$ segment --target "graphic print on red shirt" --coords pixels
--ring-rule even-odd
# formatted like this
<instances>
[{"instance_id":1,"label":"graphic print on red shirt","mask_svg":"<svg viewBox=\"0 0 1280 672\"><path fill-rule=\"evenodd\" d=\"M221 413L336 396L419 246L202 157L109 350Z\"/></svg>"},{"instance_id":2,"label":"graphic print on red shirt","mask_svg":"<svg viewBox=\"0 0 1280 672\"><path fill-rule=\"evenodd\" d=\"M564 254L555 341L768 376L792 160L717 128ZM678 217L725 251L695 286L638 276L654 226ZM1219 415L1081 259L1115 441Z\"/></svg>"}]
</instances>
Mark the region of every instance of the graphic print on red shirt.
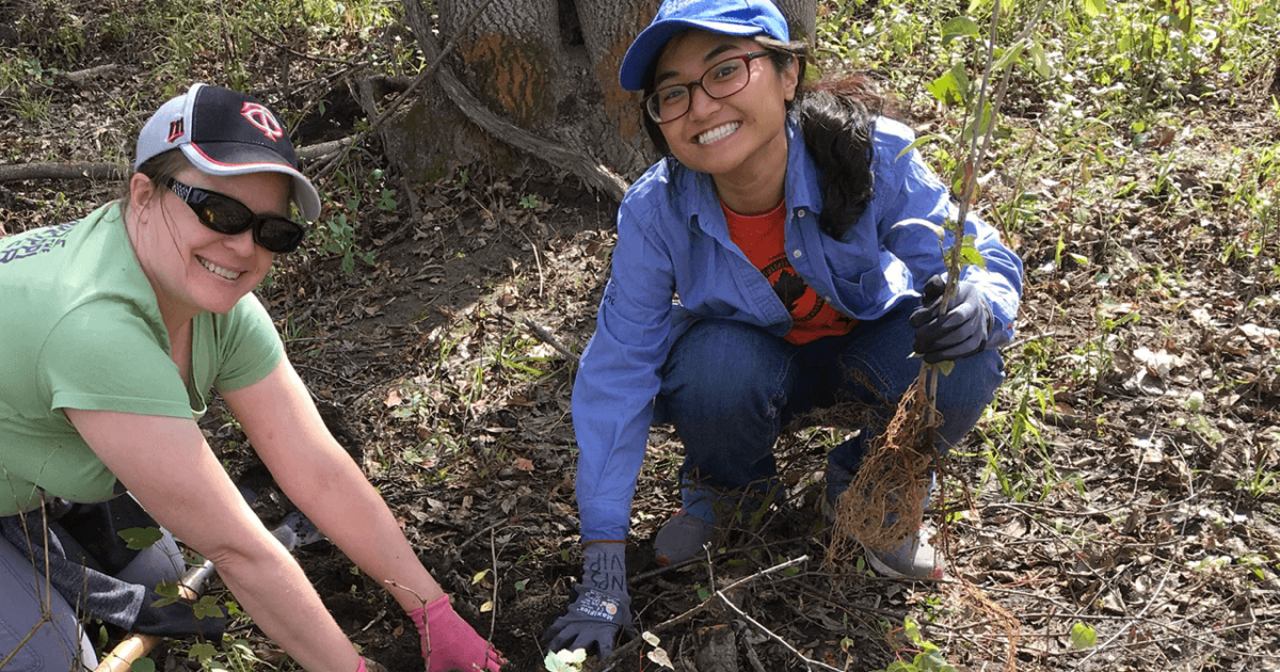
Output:
<instances>
[{"instance_id":1,"label":"graphic print on red shirt","mask_svg":"<svg viewBox=\"0 0 1280 672\"><path fill-rule=\"evenodd\" d=\"M802 345L827 336L848 334L858 321L844 315L825 302L796 272L789 262L785 253L785 201L771 211L757 215L742 215L721 204L726 217L731 238L771 284L776 294L793 318L793 327L783 338L792 344Z\"/></svg>"}]
</instances>

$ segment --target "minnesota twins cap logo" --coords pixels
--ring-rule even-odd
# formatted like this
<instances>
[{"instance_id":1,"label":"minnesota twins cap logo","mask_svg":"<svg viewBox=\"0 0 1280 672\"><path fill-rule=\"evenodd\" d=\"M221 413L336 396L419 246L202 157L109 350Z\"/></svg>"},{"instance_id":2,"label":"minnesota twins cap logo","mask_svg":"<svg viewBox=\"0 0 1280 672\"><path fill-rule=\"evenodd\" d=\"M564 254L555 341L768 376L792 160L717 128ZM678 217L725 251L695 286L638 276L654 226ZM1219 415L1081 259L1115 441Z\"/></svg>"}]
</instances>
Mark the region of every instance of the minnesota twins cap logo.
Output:
<instances>
[{"instance_id":1,"label":"minnesota twins cap logo","mask_svg":"<svg viewBox=\"0 0 1280 672\"><path fill-rule=\"evenodd\" d=\"M251 125L260 130L269 141L276 142L285 135L283 129L272 113L264 106L258 103L245 101L242 106L241 114Z\"/></svg>"}]
</instances>

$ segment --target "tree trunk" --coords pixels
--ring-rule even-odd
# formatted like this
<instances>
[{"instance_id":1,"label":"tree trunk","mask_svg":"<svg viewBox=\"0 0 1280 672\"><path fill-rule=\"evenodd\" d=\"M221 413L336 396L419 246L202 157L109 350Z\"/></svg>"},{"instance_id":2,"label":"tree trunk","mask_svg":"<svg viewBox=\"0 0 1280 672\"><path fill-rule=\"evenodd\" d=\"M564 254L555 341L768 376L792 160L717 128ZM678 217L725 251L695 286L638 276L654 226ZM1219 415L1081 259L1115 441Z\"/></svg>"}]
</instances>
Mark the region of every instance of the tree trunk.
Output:
<instances>
[{"instance_id":1,"label":"tree trunk","mask_svg":"<svg viewBox=\"0 0 1280 672\"><path fill-rule=\"evenodd\" d=\"M617 75L626 48L656 13L659 0L496 0L436 0L438 18L433 22L419 0L403 0L406 22L430 63L451 39L457 46L434 76L435 86L423 87L421 102L401 112L383 134L389 157L414 180L434 179L476 159L504 163L514 156L505 148L492 146L491 137L516 150L515 156L533 156L577 175L617 199L628 179L634 179L656 159L640 122L639 95L620 88ZM791 24L794 39L812 39L817 0L776 0ZM458 129L458 114L472 123Z\"/></svg>"}]
</instances>

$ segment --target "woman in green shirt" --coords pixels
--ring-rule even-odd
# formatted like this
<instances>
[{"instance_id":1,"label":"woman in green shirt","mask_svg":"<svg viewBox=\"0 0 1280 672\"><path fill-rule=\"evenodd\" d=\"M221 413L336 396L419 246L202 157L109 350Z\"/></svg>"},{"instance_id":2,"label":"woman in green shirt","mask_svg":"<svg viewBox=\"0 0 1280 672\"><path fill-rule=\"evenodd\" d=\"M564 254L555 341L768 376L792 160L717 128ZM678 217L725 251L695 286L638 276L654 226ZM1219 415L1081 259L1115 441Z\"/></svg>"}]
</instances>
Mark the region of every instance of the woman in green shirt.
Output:
<instances>
[{"instance_id":1,"label":"woman in green shirt","mask_svg":"<svg viewBox=\"0 0 1280 672\"><path fill-rule=\"evenodd\" d=\"M158 612L150 607L156 582L175 579L181 562L170 536L139 555L111 547L116 528L150 518L214 563L225 584L261 629L307 670L353 672L366 664L325 608L295 561L252 512L196 426L210 388L217 389L287 497L366 573L388 588L416 625L429 672L453 668L498 670L499 654L450 608L449 599L417 558L390 511L360 470L327 430L262 306L251 293L265 276L275 255L296 250L306 227L289 219L291 201L308 221L319 215L320 197L299 170L293 147L274 114L252 97L199 83L158 109L140 133L127 195L72 225L36 229L0 241L0 291L7 312L0 324L0 494L0 659L8 670L75 669L96 664L94 653L85 647L72 606L126 628L198 633L211 629L174 605ZM39 627L41 606L51 607L54 621ZM43 570L46 545L53 570Z\"/></svg>"}]
</instances>

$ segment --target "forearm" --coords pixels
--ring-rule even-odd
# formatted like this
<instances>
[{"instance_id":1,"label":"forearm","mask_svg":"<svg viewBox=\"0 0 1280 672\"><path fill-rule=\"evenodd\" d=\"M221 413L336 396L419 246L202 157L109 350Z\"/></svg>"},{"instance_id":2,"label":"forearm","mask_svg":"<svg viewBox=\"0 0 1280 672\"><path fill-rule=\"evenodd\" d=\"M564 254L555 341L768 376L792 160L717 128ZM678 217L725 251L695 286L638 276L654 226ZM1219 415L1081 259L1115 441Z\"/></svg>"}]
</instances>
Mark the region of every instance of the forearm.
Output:
<instances>
[{"instance_id":1,"label":"forearm","mask_svg":"<svg viewBox=\"0 0 1280 672\"><path fill-rule=\"evenodd\" d=\"M268 538L259 541L254 549L210 554L222 579L240 604L267 636L278 644L305 669L314 672L355 672L359 661L355 648L330 615L295 560L279 544Z\"/></svg>"},{"instance_id":2,"label":"forearm","mask_svg":"<svg viewBox=\"0 0 1280 672\"><path fill-rule=\"evenodd\" d=\"M290 498L361 570L385 587L406 611L412 611L444 595L443 590L420 562L388 507L354 462L335 445L336 453L327 450L332 459L311 461L312 475L295 472L282 484ZM327 484L323 490L312 485L304 485L301 481Z\"/></svg>"}]
</instances>

